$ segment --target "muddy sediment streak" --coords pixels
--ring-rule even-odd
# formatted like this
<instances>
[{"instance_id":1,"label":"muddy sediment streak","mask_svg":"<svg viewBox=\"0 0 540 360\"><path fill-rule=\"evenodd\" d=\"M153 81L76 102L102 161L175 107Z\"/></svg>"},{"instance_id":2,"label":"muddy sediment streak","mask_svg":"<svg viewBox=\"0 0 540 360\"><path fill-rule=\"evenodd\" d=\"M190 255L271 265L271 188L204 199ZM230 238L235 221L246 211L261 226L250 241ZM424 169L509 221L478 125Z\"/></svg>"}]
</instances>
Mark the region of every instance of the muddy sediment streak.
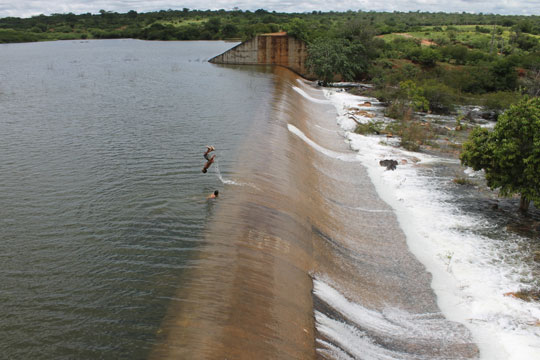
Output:
<instances>
[{"instance_id":1,"label":"muddy sediment streak","mask_svg":"<svg viewBox=\"0 0 540 360\"><path fill-rule=\"evenodd\" d=\"M203 359L444 359L476 358L478 354L466 328L445 319L438 308L435 296L430 286L431 277L407 249L406 240L391 208L378 197L366 171L343 140L335 120L335 108L325 100L322 92L304 83L288 70L276 68L272 110L266 119L254 114L253 127L238 158L238 165L233 175L236 185L227 185L223 190L205 236L205 240L192 269L184 275L182 290L173 302L161 330L162 340L152 353L152 358Z\"/></svg>"}]
</instances>

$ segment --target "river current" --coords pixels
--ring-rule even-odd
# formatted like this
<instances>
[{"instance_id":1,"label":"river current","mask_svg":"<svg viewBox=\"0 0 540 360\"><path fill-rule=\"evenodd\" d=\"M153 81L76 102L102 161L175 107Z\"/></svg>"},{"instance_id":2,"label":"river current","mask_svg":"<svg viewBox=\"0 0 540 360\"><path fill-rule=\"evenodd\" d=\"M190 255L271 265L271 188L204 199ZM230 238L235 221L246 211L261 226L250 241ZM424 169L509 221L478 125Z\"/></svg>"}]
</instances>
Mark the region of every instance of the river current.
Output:
<instances>
[{"instance_id":1,"label":"river current","mask_svg":"<svg viewBox=\"0 0 540 360\"><path fill-rule=\"evenodd\" d=\"M450 178L439 170L446 160L407 154L374 138L351 135L345 111L368 99L377 111L376 99L350 98L334 91L322 91L283 68L216 66L206 60L233 46L223 42L147 42L132 40L109 40L0 45L0 212L0 350L7 358L246 359L451 359L489 357L490 335L504 344L495 348L504 360L518 346L523 354L536 354L536 305L521 306L502 294L509 276L521 285L535 286L535 270L525 263L513 264L520 276L477 272L473 265L493 262L506 255L517 257L513 248L494 254L488 238L458 237L456 214L466 235L479 227L459 205L460 196L440 189ZM202 173L204 145L215 145L216 161L206 175ZM385 171L377 162L388 155L401 159L397 172ZM501 293L491 303L477 294L484 289ZM221 195L213 201L205 198L217 188ZM481 278L487 285L479 290L472 285ZM431 207L410 195L421 193ZM458 203L447 213L445 203ZM467 245L465 255L456 250ZM466 313L467 304L477 310ZM477 309L489 308L487 316Z\"/></svg>"}]
</instances>

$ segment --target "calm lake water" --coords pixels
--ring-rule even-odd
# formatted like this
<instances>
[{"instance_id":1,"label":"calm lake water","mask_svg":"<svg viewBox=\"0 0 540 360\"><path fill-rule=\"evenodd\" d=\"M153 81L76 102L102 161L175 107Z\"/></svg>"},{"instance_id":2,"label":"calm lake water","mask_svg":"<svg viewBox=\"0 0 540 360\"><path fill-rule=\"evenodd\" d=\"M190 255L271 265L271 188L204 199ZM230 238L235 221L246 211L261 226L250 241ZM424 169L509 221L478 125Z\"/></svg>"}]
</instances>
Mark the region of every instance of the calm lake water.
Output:
<instances>
[{"instance_id":1,"label":"calm lake water","mask_svg":"<svg viewBox=\"0 0 540 360\"><path fill-rule=\"evenodd\" d=\"M182 285L182 271L192 266L192 254L198 250L202 232L212 216L214 204L205 200L206 196L223 185L215 175L201 173L204 145L214 144L219 151L218 164L224 178L250 127L254 113L265 113L273 76L261 68L230 69L209 64L206 60L230 48L234 44L219 42L147 42L131 40L110 41L69 41L0 45L0 347L1 357L26 359L93 358L145 358L153 344L171 298Z\"/></svg>"}]
</instances>

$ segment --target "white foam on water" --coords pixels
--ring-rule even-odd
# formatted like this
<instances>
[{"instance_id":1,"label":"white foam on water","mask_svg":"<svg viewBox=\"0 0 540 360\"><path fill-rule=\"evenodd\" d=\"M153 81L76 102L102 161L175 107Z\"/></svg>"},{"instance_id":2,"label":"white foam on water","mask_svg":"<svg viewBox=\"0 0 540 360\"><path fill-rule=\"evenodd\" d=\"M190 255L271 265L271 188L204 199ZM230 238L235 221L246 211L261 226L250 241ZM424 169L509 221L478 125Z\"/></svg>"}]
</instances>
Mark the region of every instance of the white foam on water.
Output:
<instances>
[{"instance_id":1,"label":"white foam on water","mask_svg":"<svg viewBox=\"0 0 540 360\"><path fill-rule=\"evenodd\" d=\"M320 126L316 124L315 123L315 127L324 131L335 133L339 133L340 132L334 129L328 129Z\"/></svg>"},{"instance_id":2,"label":"white foam on water","mask_svg":"<svg viewBox=\"0 0 540 360\"><path fill-rule=\"evenodd\" d=\"M532 272L525 263L520 263L511 246L502 247L490 239L474 233L476 229L493 227L489 219L469 213L464 213L447 202L452 195L441 188L442 180L425 175L417 164L457 163L455 159L444 159L419 153L409 152L399 148L382 144L383 137L359 135L349 132L352 128L346 123L347 109L367 99L344 93L325 90L325 96L334 103L338 112L338 122L344 129L351 148L358 152L358 158L367 169L380 197L394 209L401 227L406 235L409 248L433 276L432 286L437 296L439 307L448 319L462 323L469 328L480 350L481 359L497 360L508 359L516 360L531 359L540 359L540 327L536 324L540 316L540 306L534 302L526 302L503 294L527 287L532 280ZM405 164L401 163L395 171L389 171L379 165L379 160L387 159L406 160ZM469 171L469 175L478 176L475 172Z\"/></svg>"},{"instance_id":3,"label":"white foam on water","mask_svg":"<svg viewBox=\"0 0 540 360\"><path fill-rule=\"evenodd\" d=\"M452 329L452 324L447 322L440 313L424 314L412 314L400 309L389 307L380 312L368 309L356 303L350 301L336 289L318 278L314 278L314 295L327 304L334 310L346 317L347 323L329 317L319 311L315 312L317 330L332 343L319 339L318 341L324 348L318 351L326 352L337 358L345 358L350 357L362 359L399 359L403 360L414 359L429 359L419 354L412 354L386 348L383 344L379 344L373 339L395 339L402 343L411 344L437 342L459 344L467 343L467 339Z\"/></svg>"},{"instance_id":4,"label":"white foam on water","mask_svg":"<svg viewBox=\"0 0 540 360\"><path fill-rule=\"evenodd\" d=\"M355 327L330 318L320 312L316 312L315 317L318 331L329 339L338 346L333 346L328 343L322 343L322 345L328 347L332 355L339 359L345 359L352 358L346 354L352 354L354 359L377 360L417 360L423 357L411 356L407 354L387 349L373 342L366 334Z\"/></svg>"},{"instance_id":5,"label":"white foam on water","mask_svg":"<svg viewBox=\"0 0 540 360\"><path fill-rule=\"evenodd\" d=\"M464 173L468 175L470 177L477 177L485 175L483 170L478 171L474 171L474 169L467 167L464 171Z\"/></svg>"},{"instance_id":6,"label":"white foam on water","mask_svg":"<svg viewBox=\"0 0 540 360\"><path fill-rule=\"evenodd\" d=\"M328 104L330 103L329 100L323 99L317 99L313 97L308 94L303 90L295 86L292 86L293 90L300 94L303 97L312 102L317 103L324 104Z\"/></svg>"},{"instance_id":7,"label":"white foam on water","mask_svg":"<svg viewBox=\"0 0 540 360\"><path fill-rule=\"evenodd\" d=\"M493 122L489 122L482 124L480 124L480 128L481 127L488 129L494 129L496 124L496 122L491 121Z\"/></svg>"},{"instance_id":8,"label":"white foam on water","mask_svg":"<svg viewBox=\"0 0 540 360\"><path fill-rule=\"evenodd\" d=\"M323 346L325 348L318 348L316 351L325 356L325 358L329 358L339 360L356 360L344 352L344 351L338 347L330 343L320 339L317 339L317 343Z\"/></svg>"},{"instance_id":9,"label":"white foam on water","mask_svg":"<svg viewBox=\"0 0 540 360\"><path fill-rule=\"evenodd\" d=\"M296 82L302 86L305 86L309 84L313 84L316 82L300 78L298 78L297 77Z\"/></svg>"},{"instance_id":10,"label":"white foam on water","mask_svg":"<svg viewBox=\"0 0 540 360\"><path fill-rule=\"evenodd\" d=\"M228 179L223 178L223 177L220 171L218 162L216 160L215 165L216 173L218 178L222 183L227 185L242 186L248 186L253 188L259 191L258 187L253 184L250 183L238 182L234 180Z\"/></svg>"},{"instance_id":11,"label":"white foam on water","mask_svg":"<svg viewBox=\"0 0 540 360\"><path fill-rule=\"evenodd\" d=\"M337 122L340 127L346 131L353 131L360 122L364 124L370 122L372 119L366 116L363 116L356 113L357 110L372 111L376 111L382 109L381 104L376 98L357 96L344 92L337 92L329 90L323 90L324 95L331 100L332 104L334 104L338 113ZM389 119L383 117L380 121L387 122ZM335 96L329 97L329 94L339 94L339 96ZM363 106L366 102L371 104L371 106Z\"/></svg>"},{"instance_id":12,"label":"white foam on water","mask_svg":"<svg viewBox=\"0 0 540 360\"><path fill-rule=\"evenodd\" d=\"M466 343L468 339L456 332L451 331L452 324L446 321L441 313L416 314L412 314L398 308L388 307L381 312L368 309L359 304L350 301L336 289L320 279L316 278L313 281L314 286L313 293L320 299L329 305L335 310L344 315L359 328L369 332L386 338L413 339L417 341L426 340L438 340L451 341L457 343Z\"/></svg>"},{"instance_id":13,"label":"white foam on water","mask_svg":"<svg viewBox=\"0 0 540 360\"><path fill-rule=\"evenodd\" d=\"M289 123L287 126L289 131L297 136L317 151L327 156L338 160L350 162L357 161L355 154L349 154L336 152L325 148L316 143L312 140L307 137L304 133L293 125Z\"/></svg>"},{"instance_id":14,"label":"white foam on water","mask_svg":"<svg viewBox=\"0 0 540 360\"><path fill-rule=\"evenodd\" d=\"M375 213L380 212L392 212L391 210L387 210L381 209L382 210L376 209L370 209L359 207L353 207L352 209L365 212L371 212Z\"/></svg>"}]
</instances>

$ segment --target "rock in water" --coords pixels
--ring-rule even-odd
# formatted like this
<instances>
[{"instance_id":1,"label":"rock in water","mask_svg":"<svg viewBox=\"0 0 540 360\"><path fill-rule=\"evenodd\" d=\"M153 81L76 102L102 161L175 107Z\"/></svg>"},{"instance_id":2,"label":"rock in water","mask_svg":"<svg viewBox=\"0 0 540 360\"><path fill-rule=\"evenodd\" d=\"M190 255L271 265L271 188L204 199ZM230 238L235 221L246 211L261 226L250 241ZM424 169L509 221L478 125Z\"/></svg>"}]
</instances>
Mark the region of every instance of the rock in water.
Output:
<instances>
[{"instance_id":1,"label":"rock in water","mask_svg":"<svg viewBox=\"0 0 540 360\"><path fill-rule=\"evenodd\" d=\"M387 170L395 170L398 164L399 163L395 160L389 159L384 159L379 162L380 165L387 168Z\"/></svg>"}]
</instances>

